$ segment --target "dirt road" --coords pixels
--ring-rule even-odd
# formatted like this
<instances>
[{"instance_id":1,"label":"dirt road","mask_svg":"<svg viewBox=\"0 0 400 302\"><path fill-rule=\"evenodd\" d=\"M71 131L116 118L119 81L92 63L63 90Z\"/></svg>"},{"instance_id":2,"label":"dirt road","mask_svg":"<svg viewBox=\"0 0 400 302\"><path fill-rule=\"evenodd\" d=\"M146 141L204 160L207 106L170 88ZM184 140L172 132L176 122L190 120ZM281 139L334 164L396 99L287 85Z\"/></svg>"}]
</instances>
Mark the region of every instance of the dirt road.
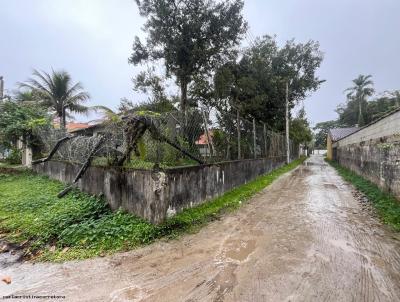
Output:
<instances>
[{"instance_id":1,"label":"dirt road","mask_svg":"<svg viewBox=\"0 0 400 302\"><path fill-rule=\"evenodd\" d=\"M326 165L321 157L315 156L296 170L282 177L236 212L208 225L198 233L171 242L158 242L142 249L109 257L57 265L41 264L14 264L6 267L6 272L14 279L10 285L0 284L0 294L15 294L65 295L67 299L59 301L400 301L400 236L390 231L380 223L369 206L357 198L351 187L342 181L333 168Z\"/></svg>"}]
</instances>

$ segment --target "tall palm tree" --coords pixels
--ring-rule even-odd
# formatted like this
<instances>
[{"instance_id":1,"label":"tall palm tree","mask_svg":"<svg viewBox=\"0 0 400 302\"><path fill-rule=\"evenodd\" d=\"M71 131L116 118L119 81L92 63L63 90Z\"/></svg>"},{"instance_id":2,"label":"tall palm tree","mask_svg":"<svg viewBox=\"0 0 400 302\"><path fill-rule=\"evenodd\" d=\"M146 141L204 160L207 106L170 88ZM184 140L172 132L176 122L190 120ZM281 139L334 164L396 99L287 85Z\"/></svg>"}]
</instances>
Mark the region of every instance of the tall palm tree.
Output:
<instances>
[{"instance_id":1,"label":"tall palm tree","mask_svg":"<svg viewBox=\"0 0 400 302\"><path fill-rule=\"evenodd\" d=\"M358 122L359 126L363 126L364 124L364 118L362 110L362 105L366 102L366 98L373 95L374 91L373 84L374 84L372 80L371 81L372 76L370 75L360 75L355 79L353 80L354 86L350 87L344 91L348 91L347 97L356 101L358 105L359 109L358 116Z\"/></svg>"},{"instance_id":2,"label":"tall palm tree","mask_svg":"<svg viewBox=\"0 0 400 302\"><path fill-rule=\"evenodd\" d=\"M22 88L28 88L34 94L41 105L55 112L55 113L60 120L61 127L65 129L66 123L66 119L68 112L79 113L88 113L89 108L81 104L89 99L89 94L83 90L83 88L80 82L73 83L69 74L65 71L55 71L53 70L51 74L34 70L33 72L33 76L27 80L27 82L18 84Z\"/></svg>"}]
</instances>

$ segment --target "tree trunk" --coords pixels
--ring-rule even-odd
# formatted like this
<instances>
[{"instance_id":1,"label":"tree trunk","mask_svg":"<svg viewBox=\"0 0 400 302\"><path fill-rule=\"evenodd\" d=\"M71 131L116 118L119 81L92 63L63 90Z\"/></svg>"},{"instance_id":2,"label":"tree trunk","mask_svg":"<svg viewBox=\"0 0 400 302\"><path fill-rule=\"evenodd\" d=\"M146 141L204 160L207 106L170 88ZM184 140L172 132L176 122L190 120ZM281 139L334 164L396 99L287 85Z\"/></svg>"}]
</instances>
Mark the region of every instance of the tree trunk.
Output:
<instances>
[{"instance_id":1,"label":"tree trunk","mask_svg":"<svg viewBox=\"0 0 400 302\"><path fill-rule=\"evenodd\" d=\"M65 129L67 123L66 120L65 112L65 108L64 107L60 110L62 111L58 113L58 116L60 120L60 127L61 129Z\"/></svg>"},{"instance_id":2,"label":"tree trunk","mask_svg":"<svg viewBox=\"0 0 400 302\"><path fill-rule=\"evenodd\" d=\"M290 148L289 129L289 89L288 82L286 82L286 93L285 112L285 123L286 141L286 163L289 164L290 162Z\"/></svg>"},{"instance_id":3,"label":"tree trunk","mask_svg":"<svg viewBox=\"0 0 400 302\"><path fill-rule=\"evenodd\" d=\"M186 80L185 79L181 79L180 83L181 93L181 110L183 115L185 126L186 124L186 119L187 113L186 115L187 99L187 88L188 84Z\"/></svg>"},{"instance_id":4,"label":"tree trunk","mask_svg":"<svg viewBox=\"0 0 400 302\"><path fill-rule=\"evenodd\" d=\"M60 129L65 129L65 121L63 113L61 112L62 113L58 113L58 116L60 125Z\"/></svg>"}]
</instances>

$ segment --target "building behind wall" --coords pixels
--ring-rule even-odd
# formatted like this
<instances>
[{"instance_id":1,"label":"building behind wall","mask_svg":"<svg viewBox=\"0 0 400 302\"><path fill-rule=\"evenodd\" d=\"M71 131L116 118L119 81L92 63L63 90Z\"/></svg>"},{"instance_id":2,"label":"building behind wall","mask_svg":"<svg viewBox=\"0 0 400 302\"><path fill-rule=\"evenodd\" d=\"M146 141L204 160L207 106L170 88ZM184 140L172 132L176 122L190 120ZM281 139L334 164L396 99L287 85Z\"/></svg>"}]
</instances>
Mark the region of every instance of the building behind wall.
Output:
<instances>
[{"instance_id":1,"label":"building behind wall","mask_svg":"<svg viewBox=\"0 0 400 302\"><path fill-rule=\"evenodd\" d=\"M345 137L357 131L359 128L355 127L352 127L348 128L333 128L328 131L327 140L327 158L330 160L335 159L336 155L336 149L333 148L333 144L344 137Z\"/></svg>"}]
</instances>

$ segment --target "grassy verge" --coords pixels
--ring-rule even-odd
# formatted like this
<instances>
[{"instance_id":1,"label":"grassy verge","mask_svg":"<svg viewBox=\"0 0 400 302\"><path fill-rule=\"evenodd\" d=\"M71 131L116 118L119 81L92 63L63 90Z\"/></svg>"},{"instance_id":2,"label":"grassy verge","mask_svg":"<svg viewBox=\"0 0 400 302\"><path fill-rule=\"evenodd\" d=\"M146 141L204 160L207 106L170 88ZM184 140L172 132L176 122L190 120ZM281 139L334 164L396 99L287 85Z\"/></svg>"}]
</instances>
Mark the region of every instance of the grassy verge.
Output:
<instances>
[{"instance_id":1,"label":"grassy verge","mask_svg":"<svg viewBox=\"0 0 400 302\"><path fill-rule=\"evenodd\" d=\"M197 230L201 226L219 217L224 213L238 208L245 201L271 183L281 175L293 169L305 160L301 158L253 181L232 190L220 197L194 208L185 210L158 226L153 225L139 218L121 211L111 212L104 200L78 191L74 191L62 199L57 199L56 195L64 187L61 183L42 176L35 175L25 172L18 174L0 174L0 232L9 241L24 246L26 254L42 261L61 261L75 259L82 259L119 251L128 250L146 244L163 237L175 237L180 234Z\"/></svg>"},{"instance_id":2,"label":"grassy verge","mask_svg":"<svg viewBox=\"0 0 400 302\"><path fill-rule=\"evenodd\" d=\"M362 192L371 202L376 209L383 222L393 227L396 231L400 231L400 202L392 195L382 191L378 186L360 176L348 169L339 165L339 164L333 161L326 160L330 165L334 167L343 178L345 180L354 185L356 189Z\"/></svg>"}]
</instances>

